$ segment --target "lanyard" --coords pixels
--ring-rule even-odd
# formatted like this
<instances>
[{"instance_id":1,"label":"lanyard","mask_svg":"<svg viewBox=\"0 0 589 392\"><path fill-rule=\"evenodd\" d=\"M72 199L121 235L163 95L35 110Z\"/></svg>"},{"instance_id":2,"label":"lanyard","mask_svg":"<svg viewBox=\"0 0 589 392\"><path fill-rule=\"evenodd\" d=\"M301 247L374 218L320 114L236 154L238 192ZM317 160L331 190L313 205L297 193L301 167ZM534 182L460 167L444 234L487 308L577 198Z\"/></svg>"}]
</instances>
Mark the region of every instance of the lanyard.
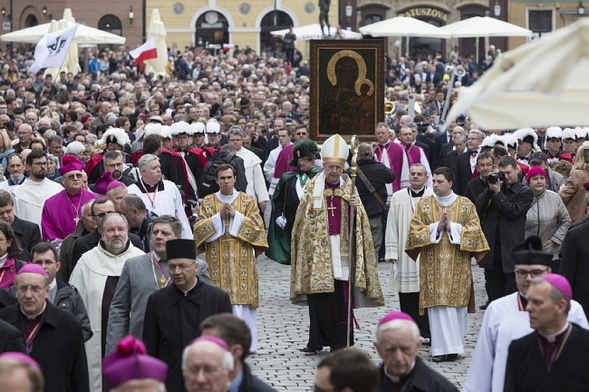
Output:
<instances>
[{"instance_id":1,"label":"lanyard","mask_svg":"<svg viewBox=\"0 0 589 392\"><path fill-rule=\"evenodd\" d=\"M29 355L32 353L33 347L33 341L38 333L44 321L45 316L47 312L44 312L40 320L28 334L25 340L26 353ZM22 328L25 328L24 324Z\"/></svg>"},{"instance_id":2,"label":"lanyard","mask_svg":"<svg viewBox=\"0 0 589 392\"><path fill-rule=\"evenodd\" d=\"M158 262L153 252L151 253L152 267L155 281L159 288L163 288L167 286L170 282L170 278L166 275L165 271ZM161 273L162 274L159 279L157 279L154 266L158 266L157 267Z\"/></svg>"},{"instance_id":3,"label":"lanyard","mask_svg":"<svg viewBox=\"0 0 589 392\"><path fill-rule=\"evenodd\" d=\"M549 341L548 348L549 348L547 353L544 353L544 344L539 334L538 336L538 342L541 353L547 357L548 372L550 372L551 368L553 364L559 357L572 331L572 326L569 322L569 325L562 340L559 342L553 342L552 345ZM550 348L554 346L552 350Z\"/></svg>"},{"instance_id":4,"label":"lanyard","mask_svg":"<svg viewBox=\"0 0 589 392\"><path fill-rule=\"evenodd\" d=\"M153 199L150 195L145 185L141 179L141 184L145 191L148 199L151 205L152 209L152 211L155 210L155 201L157 196L158 188L159 183L155 185L155 189L153 197Z\"/></svg>"}]
</instances>

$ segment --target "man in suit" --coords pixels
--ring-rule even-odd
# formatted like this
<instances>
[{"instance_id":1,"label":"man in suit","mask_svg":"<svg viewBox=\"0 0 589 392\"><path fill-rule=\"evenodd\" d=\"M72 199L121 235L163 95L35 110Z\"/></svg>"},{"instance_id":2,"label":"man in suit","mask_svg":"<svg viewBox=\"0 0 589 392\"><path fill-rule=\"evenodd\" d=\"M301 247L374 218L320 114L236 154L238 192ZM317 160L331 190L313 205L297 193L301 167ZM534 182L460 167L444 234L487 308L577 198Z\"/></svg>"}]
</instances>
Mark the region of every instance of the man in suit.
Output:
<instances>
[{"instance_id":1,"label":"man in suit","mask_svg":"<svg viewBox=\"0 0 589 392\"><path fill-rule=\"evenodd\" d=\"M168 268L172 284L152 293L148 298L145 314L145 325L150 327L143 329L143 339L147 349L147 353L167 363L169 368L166 386L169 391L176 391L180 392L184 390L181 367L182 351L190 342L201 334L200 324L209 316L221 313L231 313L232 309L229 296L225 291L208 284L197 278L196 273L200 261L196 261L196 243L192 240L174 239L166 242L166 252L168 259ZM188 366L182 366L186 370Z\"/></svg>"},{"instance_id":2,"label":"man in suit","mask_svg":"<svg viewBox=\"0 0 589 392\"><path fill-rule=\"evenodd\" d=\"M452 172L456 172L456 163L459 155L463 154L466 150L467 144L467 137L462 134L458 134L452 138L452 144L455 148L446 154L440 166L448 167L454 171Z\"/></svg>"},{"instance_id":3,"label":"man in suit","mask_svg":"<svg viewBox=\"0 0 589 392\"><path fill-rule=\"evenodd\" d=\"M478 173L476 167L477 156L480 152L480 146L484 137L484 133L477 129L471 129L468 134L467 144L468 150L457 157L455 175L454 192L460 195L464 195L467 183L472 179L475 178Z\"/></svg>"},{"instance_id":4,"label":"man in suit","mask_svg":"<svg viewBox=\"0 0 589 392\"><path fill-rule=\"evenodd\" d=\"M271 387L252 374L251 367L244 361L250 353L249 349L251 345L251 333L246 323L242 320L228 313L210 316L201 323L202 336L213 336L221 339L226 342L234 359L234 369L229 375L231 379L230 391L267 392L272 392L276 390Z\"/></svg>"},{"instance_id":5,"label":"man in suit","mask_svg":"<svg viewBox=\"0 0 589 392\"><path fill-rule=\"evenodd\" d=\"M110 308L106 341L106 353L112 352L120 339L130 334L138 338L142 338L143 332L145 310L149 296L154 292L170 284L171 280L167 268L167 261L166 244L169 240L181 238L182 225L178 218L168 215L163 215L154 219L152 224L150 241L154 247L150 253L129 259L125 263ZM212 283L208 274L208 264L204 261L198 261L197 278L208 284Z\"/></svg>"},{"instance_id":6,"label":"man in suit","mask_svg":"<svg viewBox=\"0 0 589 392\"><path fill-rule=\"evenodd\" d=\"M589 332L578 325L568 321L567 317L571 307L572 289L566 278L557 274L547 274L531 280L526 299L530 325L536 331L511 343L507 360L504 391L576 391L585 390L589 382L589 374L586 369L586 361L581 360L589 348Z\"/></svg>"},{"instance_id":7,"label":"man in suit","mask_svg":"<svg viewBox=\"0 0 589 392\"><path fill-rule=\"evenodd\" d=\"M16 237L19 241L23 249L23 252L20 259L28 261L31 250L37 243L41 242L41 235L39 226L37 224L18 218L14 213L14 204L12 196L10 193L4 190L0 190L0 219L10 225Z\"/></svg>"},{"instance_id":8,"label":"man in suit","mask_svg":"<svg viewBox=\"0 0 589 392\"><path fill-rule=\"evenodd\" d=\"M452 121L445 132L443 132L436 136L434 140L435 144L433 148L432 155L432 170L434 170L438 167L443 166L443 160L446 154L442 155L442 146L450 144L452 147L452 141L454 134L454 129L459 128L464 132L463 128L457 126L456 121Z\"/></svg>"},{"instance_id":9,"label":"man in suit","mask_svg":"<svg viewBox=\"0 0 589 392\"><path fill-rule=\"evenodd\" d=\"M84 392L89 391L89 382L86 357L81 325L71 314L60 310L48 301L49 289L49 278L47 273L41 266L34 264L29 264L22 267L17 275L15 282L18 304L0 310L0 318L20 330L26 339L25 348L27 353L41 366L46 384L45 391L60 391L67 390Z\"/></svg>"},{"instance_id":10,"label":"man in suit","mask_svg":"<svg viewBox=\"0 0 589 392\"><path fill-rule=\"evenodd\" d=\"M448 154L449 153L454 150L454 144L451 142L447 143L445 143L441 145L439 152L438 164L439 166L443 166L443 160ZM459 126L455 126L452 131L452 140L455 136L460 135L465 135L466 137L466 133L463 127Z\"/></svg>"},{"instance_id":11,"label":"man in suit","mask_svg":"<svg viewBox=\"0 0 589 392\"><path fill-rule=\"evenodd\" d=\"M511 251L515 246L524 242L525 236L525 221L527 212L533 202L533 194L531 189L519 181L517 169L518 165L515 159L510 156L504 156L499 161L498 165L499 171L503 173L504 180L499 178L496 182L488 182L486 190L478 196L476 206L483 230L491 249L479 263L480 267L485 268L485 280L488 285L489 295L491 301L512 293L517 290L514 269L514 261Z\"/></svg>"}]
</instances>

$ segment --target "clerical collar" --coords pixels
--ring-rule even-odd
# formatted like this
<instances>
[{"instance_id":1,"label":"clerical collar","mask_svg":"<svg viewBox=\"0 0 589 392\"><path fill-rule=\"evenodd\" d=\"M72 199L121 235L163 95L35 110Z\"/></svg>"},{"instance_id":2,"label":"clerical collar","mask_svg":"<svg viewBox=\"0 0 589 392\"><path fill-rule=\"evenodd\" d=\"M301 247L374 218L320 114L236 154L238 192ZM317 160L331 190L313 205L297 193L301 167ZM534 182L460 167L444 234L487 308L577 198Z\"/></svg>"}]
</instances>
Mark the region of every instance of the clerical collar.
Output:
<instances>
[{"instance_id":1,"label":"clerical collar","mask_svg":"<svg viewBox=\"0 0 589 392\"><path fill-rule=\"evenodd\" d=\"M142 193L148 193L155 192L156 188L159 192L164 190L164 182L162 181L158 181L158 183L153 185L149 184L142 178L140 179L142 185L143 183L143 186L138 188L140 189Z\"/></svg>"},{"instance_id":2,"label":"clerical collar","mask_svg":"<svg viewBox=\"0 0 589 392\"><path fill-rule=\"evenodd\" d=\"M454 202L458 197L454 192L452 192L447 196L444 196L444 197L433 194L436 201L446 207Z\"/></svg>"},{"instance_id":3,"label":"clerical collar","mask_svg":"<svg viewBox=\"0 0 589 392\"><path fill-rule=\"evenodd\" d=\"M414 369L416 363L415 359L410 367L409 371L404 375L399 377L390 375L387 370L386 365L383 365L384 375L394 383L398 383L403 380L408 378Z\"/></svg>"},{"instance_id":4,"label":"clerical collar","mask_svg":"<svg viewBox=\"0 0 589 392\"><path fill-rule=\"evenodd\" d=\"M558 338L558 337L566 332L569 327L569 322L567 321L562 329L557 332L553 334L547 335L543 335L538 329L538 334L544 338L549 342L555 342Z\"/></svg>"},{"instance_id":5,"label":"clerical collar","mask_svg":"<svg viewBox=\"0 0 589 392\"><path fill-rule=\"evenodd\" d=\"M238 195L238 191L234 188L232 193L229 195L225 195L220 192L222 191L218 191L216 194L217 198L221 201L225 203L231 203L236 199Z\"/></svg>"},{"instance_id":6,"label":"clerical collar","mask_svg":"<svg viewBox=\"0 0 589 392\"><path fill-rule=\"evenodd\" d=\"M195 279L195 281L194 285L187 290L186 291L182 290L181 291L183 292L184 296L187 296L189 292L195 288L198 282L198 279Z\"/></svg>"},{"instance_id":7,"label":"clerical collar","mask_svg":"<svg viewBox=\"0 0 589 392\"><path fill-rule=\"evenodd\" d=\"M23 316L27 318L29 320L34 320L40 317L45 311L47 307L47 301L45 301L42 309L40 312L33 315L30 315L26 314L24 310L20 307L21 312Z\"/></svg>"},{"instance_id":8,"label":"clerical collar","mask_svg":"<svg viewBox=\"0 0 589 392\"><path fill-rule=\"evenodd\" d=\"M409 192L410 190L411 197L419 197L423 196L426 188L425 186L419 190L415 191L411 188L408 188Z\"/></svg>"}]
</instances>

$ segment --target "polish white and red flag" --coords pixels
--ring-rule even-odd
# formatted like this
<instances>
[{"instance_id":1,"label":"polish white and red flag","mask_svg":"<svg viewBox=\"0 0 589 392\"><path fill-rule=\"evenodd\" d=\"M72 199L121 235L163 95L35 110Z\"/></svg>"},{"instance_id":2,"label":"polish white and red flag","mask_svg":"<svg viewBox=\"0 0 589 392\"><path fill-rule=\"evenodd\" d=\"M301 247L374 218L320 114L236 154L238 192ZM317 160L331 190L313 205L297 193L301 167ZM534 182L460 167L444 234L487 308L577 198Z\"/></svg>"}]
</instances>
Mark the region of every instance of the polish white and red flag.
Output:
<instances>
[{"instance_id":1,"label":"polish white and red flag","mask_svg":"<svg viewBox=\"0 0 589 392\"><path fill-rule=\"evenodd\" d=\"M154 37L147 41L142 45L135 49L129 52L130 56L135 59L134 64L137 65L146 60L157 58L156 38Z\"/></svg>"}]
</instances>

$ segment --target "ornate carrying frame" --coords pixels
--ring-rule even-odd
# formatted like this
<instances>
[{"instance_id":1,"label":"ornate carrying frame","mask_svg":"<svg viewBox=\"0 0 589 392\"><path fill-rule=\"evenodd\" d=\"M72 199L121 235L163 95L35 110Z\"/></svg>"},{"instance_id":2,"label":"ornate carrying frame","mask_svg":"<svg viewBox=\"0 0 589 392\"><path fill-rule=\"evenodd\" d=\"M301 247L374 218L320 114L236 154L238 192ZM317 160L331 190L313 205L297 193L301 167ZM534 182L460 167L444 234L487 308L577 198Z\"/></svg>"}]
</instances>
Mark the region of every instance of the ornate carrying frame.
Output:
<instances>
[{"instance_id":1,"label":"ornate carrying frame","mask_svg":"<svg viewBox=\"0 0 589 392\"><path fill-rule=\"evenodd\" d=\"M359 136L360 141L372 141L376 124L384 120L384 76L385 70L384 39L367 39L365 40L311 40L310 45L310 131L310 137L317 142L322 142L332 135L338 133L347 139L355 134ZM339 81L343 72L350 69L357 75L353 85L349 85L347 89ZM346 62L338 65L341 60Z\"/></svg>"}]
</instances>

